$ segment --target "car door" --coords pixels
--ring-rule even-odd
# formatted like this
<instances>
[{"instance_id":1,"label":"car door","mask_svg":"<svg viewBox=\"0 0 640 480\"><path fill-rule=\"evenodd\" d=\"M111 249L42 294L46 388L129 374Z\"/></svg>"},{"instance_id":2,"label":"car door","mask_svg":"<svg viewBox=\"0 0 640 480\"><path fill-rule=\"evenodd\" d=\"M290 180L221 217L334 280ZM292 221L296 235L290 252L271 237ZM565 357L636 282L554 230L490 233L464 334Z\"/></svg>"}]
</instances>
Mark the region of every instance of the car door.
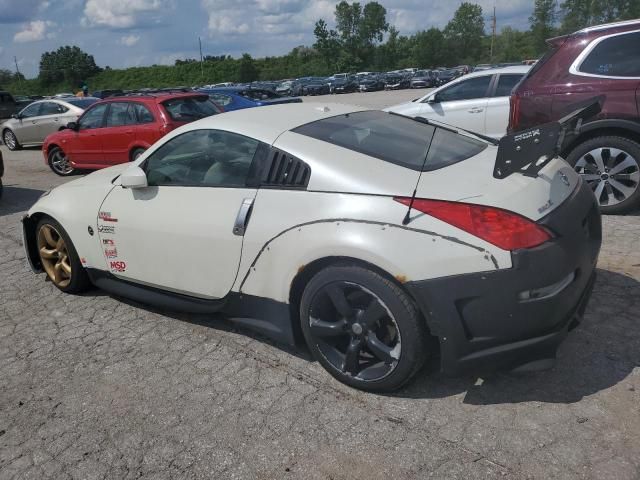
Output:
<instances>
[{"instance_id":1,"label":"car door","mask_svg":"<svg viewBox=\"0 0 640 480\"><path fill-rule=\"evenodd\" d=\"M19 142L24 144L33 143L35 138L37 138L38 118L42 102L38 102L29 105L22 110L18 115L18 119L12 129L14 132Z\"/></svg>"},{"instance_id":2,"label":"car door","mask_svg":"<svg viewBox=\"0 0 640 480\"><path fill-rule=\"evenodd\" d=\"M484 75L460 81L438 91L426 99L421 115L427 118L431 118L448 124L479 133L485 133L485 117L488 100L488 93L492 75Z\"/></svg>"},{"instance_id":3,"label":"car door","mask_svg":"<svg viewBox=\"0 0 640 480\"><path fill-rule=\"evenodd\" d=\"M33 120L37 120L33 141L38 143L43 142L47 136L59 130L61 126L65 125L64 120L64 113L68 111L68 108L56 102L42 102L39 114L40 115Z\"/></svg>"},{"instance_id":4,"label":"car door","mask_svg":"<svg viewBox=\"0 0 640 480\"><path fill-rule=\"evenodd\" d=\"M102 130L101 137L103 148L103 159L105 164L118 164L130 161L130 150L135 140L135 133L136 115L131 102L110 102L106 115L105 126Z\"/></svg>"},{"instance_id":5,"label":"car door","mask_svg":"<svg viewBox=\"0 0 640 480\"><path fill-rule=\"evenodd\" d=\"M65 152L70 160L77 164L94 165L103 165L103 145L101 136L104 132L104 122L107 109L108 103L96 104L85 111L85 112L79 119L77 123L77 129L67 142L71 144L65 148Z\"/></svg>"},{"instance_id":6,"label":"car door","mask_svg":"<svg viewBox=\"0 0 640 480\"><path fill-rule=\"evenodd\" d=\"M523 77L525 73L503 73L496 76L493 83L491 95L487 102L486 109L484 134L497 139L505 135L507 130L510 107L509 98L512 90L520 81Z\"/></svg>"},{"instance_id":7,"label":"car door","mask_svg":"<svg viewBox=\"0 0 640 480\"><path fill-rule=\"evenodd\" d=\"M230 132L203 129L190 131L170 139L148 157L141 166L147 174L148 188L126 189L117 185L109 194L98 211L98 230L108 269L114 275L120 278L165 290L203 298L222 298L229 292L235 280L239 267L245 222L258 189L247 186L249 171L259 145L258 141Z\"/></svg>"}]
</instances>

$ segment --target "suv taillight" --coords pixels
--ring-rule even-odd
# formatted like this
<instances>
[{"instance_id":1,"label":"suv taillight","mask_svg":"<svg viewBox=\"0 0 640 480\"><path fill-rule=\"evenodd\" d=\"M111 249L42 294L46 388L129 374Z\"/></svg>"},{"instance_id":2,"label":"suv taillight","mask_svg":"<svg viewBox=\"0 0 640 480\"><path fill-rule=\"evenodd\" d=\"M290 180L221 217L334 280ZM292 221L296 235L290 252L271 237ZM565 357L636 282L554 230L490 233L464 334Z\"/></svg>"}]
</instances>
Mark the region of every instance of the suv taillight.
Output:
<instances>
[{"instance_id":1,"label":"suv taillight","mask_svg":"<svg viewBox=\"0 0 640 480\"><path fill-rule=\"evenodd\" d=\"M510 109L508 131L509 133L513 132L517 130L520 118L520 98L517 93L513 93L510 97Z\"/></svg>"},{"instance_id":2,"label":"suv taillight","mask_svg":"<svg viewBox=\"0 0 640 480\"><path fill-rule=\"evenodd\" d=\"M550 232L543 227L530 220L515 213L497 208L480 205L427 199L415 199L412 204L413 208L469 233L502 249L510 251L538 246L552 238ZM395 197L394 200L407 206L411 204L411 197Z\"/></svg>"}]
</instances>

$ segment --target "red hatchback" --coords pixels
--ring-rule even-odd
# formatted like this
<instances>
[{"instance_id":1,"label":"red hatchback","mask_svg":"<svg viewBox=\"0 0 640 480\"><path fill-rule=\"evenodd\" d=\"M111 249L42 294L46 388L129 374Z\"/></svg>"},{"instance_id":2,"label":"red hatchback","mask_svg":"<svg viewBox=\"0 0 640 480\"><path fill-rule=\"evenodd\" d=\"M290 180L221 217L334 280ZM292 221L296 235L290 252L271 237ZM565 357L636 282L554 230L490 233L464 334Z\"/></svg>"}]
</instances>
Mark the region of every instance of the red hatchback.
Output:
<instances>
[{"instance_id":1,"label":"red hatchback","mask_svg":"<svg viewBox=\"0 0 640 480\"><path fill-rule=\"evenodd\" d=\"M47 137L43 145L43 153L46 162L55 173L62 176L67 176L80 169L94 170L134 160L155 142L173 129L190 122L224 111L211 101L206 94L191 93L157 92L110 98L94 104L84 112L77 122L71 122L66 128Z\"/></svg>"},{"instance_id":2,"label":"red hatchback","mask_svg":"<svg viewBox=\"0 0 640 480\"><path fill-rule=\"evenodd\" d=\"M576 138L571 141L562 153L564 157L593 189L603 213L624 213L640 205L640 19L586 28L573 34L548 40L551 49L529 72L512 92L509 131L518 131L560 119L578 102L598 96L605 98L600 113L582 126Z\"/></svg>"}]
</instances>

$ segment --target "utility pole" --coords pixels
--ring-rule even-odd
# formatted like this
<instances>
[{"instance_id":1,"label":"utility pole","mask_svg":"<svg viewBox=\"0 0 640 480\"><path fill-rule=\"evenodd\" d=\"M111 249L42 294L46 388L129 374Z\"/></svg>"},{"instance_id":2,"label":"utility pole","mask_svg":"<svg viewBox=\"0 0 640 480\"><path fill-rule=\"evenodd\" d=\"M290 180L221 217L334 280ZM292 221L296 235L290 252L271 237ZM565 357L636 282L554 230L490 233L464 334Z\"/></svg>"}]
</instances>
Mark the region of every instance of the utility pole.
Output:
<instances>
[{"instance_id":1,"label":"utility pole","mask_svg":"<svg viewBox=\"0 0 640 480\"><path fill-rule=\"evenodd\" d=\"M16 56L14 56L14 59L16 71L16 77L18 80L20 84L21 82L21 73L20 73Z\"/></svg>"},{"instance_id":2,"label":"utility pole","mask_svg":"<svg viewBox=\"0 0 640 480\"><path fill-rule=\"evenodd\" d=\"M203 61L202 46L201 37L198 37L199 43L200 58L201 68L201 80L205 81L204 80L204 68Z\"/></svg>"},{"instance_id":3,"label":"utility pole","mask_svg":"<svg viewBox=\"0 0 640 480\"><path fill-rule=\"evenodd\" d=\"M492 35L491 39L490 56L490 62L493 62L493 55L494 45L496 34L496 8L494 4L493 12L493 16L491 17L492 25Z\"/></svg>"}]
</instances>

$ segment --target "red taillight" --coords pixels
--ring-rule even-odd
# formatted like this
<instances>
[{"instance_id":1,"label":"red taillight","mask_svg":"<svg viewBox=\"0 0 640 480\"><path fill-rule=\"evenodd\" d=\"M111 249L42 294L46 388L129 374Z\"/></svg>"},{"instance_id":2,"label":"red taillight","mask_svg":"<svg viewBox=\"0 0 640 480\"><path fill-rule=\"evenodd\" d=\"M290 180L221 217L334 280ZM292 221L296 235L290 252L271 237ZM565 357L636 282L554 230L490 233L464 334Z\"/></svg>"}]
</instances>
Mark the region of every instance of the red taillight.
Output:
<instances>
[{"instance_id":1,"label":"red taillight","mask_svg":"<svg viewBox=\"0 0 640 480\"><path fill-rule=\"evenodd\" d=\"M510 96L510 107L509 122L508 131L513 132L517 130L519 122L520 110L520 97L515 93Z\"/></svg>"},{"instance_id":2,"label":"red taillight","mask_svg":"<svg viewBox=\"0 0 640 480\"><path fill-rule=\"evenodd\" d=\"M424 199L415 199L411 207L436 218L442 221L461 229L502 249L511 251L519 249L535 247L551 239L551 234L540 225L517 214L497 208L472 204ZM411 202L411 198L405 197L395 197L394 200L408 206Z\"/></svg>"}]
</instances>

